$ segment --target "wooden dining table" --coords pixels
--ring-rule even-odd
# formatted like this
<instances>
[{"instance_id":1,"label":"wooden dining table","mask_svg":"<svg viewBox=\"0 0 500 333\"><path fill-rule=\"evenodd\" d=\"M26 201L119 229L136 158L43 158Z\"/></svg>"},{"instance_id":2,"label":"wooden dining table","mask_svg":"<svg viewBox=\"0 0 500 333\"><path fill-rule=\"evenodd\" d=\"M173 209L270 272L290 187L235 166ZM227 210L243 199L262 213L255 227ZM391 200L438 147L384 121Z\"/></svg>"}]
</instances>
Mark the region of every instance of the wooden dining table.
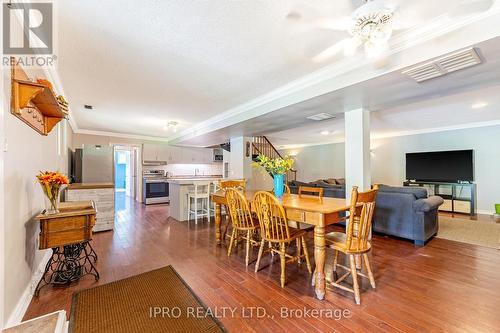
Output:
<instances>
[{"instance_id":1,"label":"wooden dining table","mask_svg":"<svg viewBox=\"0 0 500 333\"><path fill-rule=\"evenodd\" d=\"M314 285L316 297L321 300L324 299L326 286L325 275L325 258L326 254L325 239L325 227L343 220L343 218L340 213L350 210L350 203L345 199L325 197L321 199L315 196L290 194L285 194L281 200L288 219L297 222L309 224L314 226L314 246L315 270L312 279L312 284ZM221 205L227 206L225 194L225 190L221 190L211 195L211 199L215 206L215 210L216 238L217 244L221 245ZM251 203L256 192L247 190L244 194L247 200Z\"/></svg>"}]
</instances>

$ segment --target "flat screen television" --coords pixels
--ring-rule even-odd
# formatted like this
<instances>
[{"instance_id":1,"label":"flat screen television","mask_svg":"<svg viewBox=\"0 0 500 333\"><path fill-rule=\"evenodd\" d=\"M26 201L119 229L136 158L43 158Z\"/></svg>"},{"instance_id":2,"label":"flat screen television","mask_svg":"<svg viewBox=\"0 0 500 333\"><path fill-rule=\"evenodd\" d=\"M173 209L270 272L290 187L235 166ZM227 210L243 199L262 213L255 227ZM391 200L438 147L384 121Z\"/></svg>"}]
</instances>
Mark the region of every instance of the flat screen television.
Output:
<instances>
[{"instance_id":1,"label":"flat screen television","mask_svg":"<svg viewBox=\"0 0 500 333\"><path fill-rule=\"evenodd\" d=\"M474 173L473 150L455 150L453 151L446 151L411 153L406 153L406 180L426 181L443 182L474 181Z\"/></svg>"}]
</instances>

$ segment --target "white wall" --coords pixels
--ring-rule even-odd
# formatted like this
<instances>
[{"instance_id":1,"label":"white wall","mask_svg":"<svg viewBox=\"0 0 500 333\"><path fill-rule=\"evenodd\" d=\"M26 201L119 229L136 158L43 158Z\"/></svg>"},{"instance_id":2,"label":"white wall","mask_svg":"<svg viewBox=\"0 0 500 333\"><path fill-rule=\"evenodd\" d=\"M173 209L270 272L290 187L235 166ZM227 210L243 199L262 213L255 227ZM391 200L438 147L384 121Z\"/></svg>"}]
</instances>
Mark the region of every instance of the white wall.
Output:
<instances>
[{"instance_id":1,"label":"white wall","mask_svg":"<svg viewBox=\"0 0 500 333\"><path fill-rule=\"evenodd\" d=\"M2 245L5 254L4 269L7 273L4 277L4 304L3 317L10 325L14 321L19 320L30 300L32 279L44 266L44 256L48 250L39 251L37 242L39 230L38 224L34 217L44 208L44 198L40 186L35 179L35 175L41 170L58 170L66 174L68 165L67 144L71 144L72 131L67 124L67 138L63 137L63 131L60 124L47 136L42 136L29 127L16 117L10 113L10 71L5 70L3 77L4 116L3 120L5 128L5 140L8 145L8 149L4 154L4 198L3 223L5 239Z\"/></svg>"},{"instance_id":2,"label":"white wall","mask_svg":"<svg viewBox=\"0 0 500 333\"><path fill-rule=\"evenodd\" d=\"M494 210L494 203L500 203L500 159L500 126L487 127L458 130L383 139L373 140L371 145L372 157L372 179L374 183L401 184L405 177L405 153L410 152L438 151L447 150L474 149L475 181L477 185L477 207L478 213L492 214Z\"/></svg>"},{"instance_id":3,"label":"white wall","mask_svg":"<svg viewBox=\"0 0 500 333\"><path fill-rule=\"evenodd\" d=\"M290 155L295 161L294 168L298 170L297 175L297 180L307 182L315 181L319 179L334 178L344 178L345 169L344 144L333 144L312 146L301 148L281 151L282 155Z\"/></svg>"},{"instance_id":4,"label":"white wall","mask_svg":"<svg viewBox=\"0 0 500 333\"><path fill-rule=\"evenodd\" d=\"M4 150L5 134L4 127L5 123L4 118L6 114L5 110L7 110L9 106L9 100L5 90L4 67L0 65L0 87L1 91L0 98L1 103L0 104L0 329L5 326L4 314L5 310L4 304L5 300L5 289L4 278L5 266L4 262L5 252L5 234L4 225L5 227L4 192Z\"/></svg>"},{"instance_id":5,"label":"white wall","mask_svg":"<svg viewBox=\"0 0 500 333\"><path fill-rule=\"evenodd\" d=\"M372 183L382 183L392 185L401 185L405 178L405 154L409 152L441 151L446 150L473 149L475 156L475 180L478 192L477 203L478 213L491 214L494 210L494 203L500 203L500 153L499 145L500 140L500 126L484 127L440 132L371 140L371 161ZM297 153L296 159L297 179L303 181L313 181L317 179L332 178L342 178L345 174L341 168L344 164L344 143L307 147L286 152Z\"/></svg>"}]
</instances>

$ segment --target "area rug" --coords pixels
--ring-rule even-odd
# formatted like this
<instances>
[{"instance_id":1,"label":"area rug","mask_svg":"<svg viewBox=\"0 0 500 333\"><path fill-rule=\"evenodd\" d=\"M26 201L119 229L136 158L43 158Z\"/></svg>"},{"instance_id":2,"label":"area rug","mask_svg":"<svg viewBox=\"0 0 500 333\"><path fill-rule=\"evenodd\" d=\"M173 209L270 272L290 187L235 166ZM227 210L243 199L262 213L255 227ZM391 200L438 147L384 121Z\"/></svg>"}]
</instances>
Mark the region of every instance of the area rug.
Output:
<instances>
[{"instance_id":1,"label":"area rug","mask_svg":"<svg viewBox=\"0 0 500 333\"><path fill-rule=\"evenodd\" d=\"M72 302L69 331L76 333L89 333L93 332L106 333L126 333L183 332L226 332L222 326L195 294L171 266L162 268L82 291L74 294Z\"/></svg>"},{"instance_id":2,"label":"area rug","mask_svg":"<svg viewBox=\"0 0 500 333\"><path fill-rule=\"evenodd\" d=\"M460 242L492 248L496 249L500 249L500 224L496 223L492 223L455 218L451 218L443 216L439 216L439 230L436 237Z\"/></svg>"}]
</instances>

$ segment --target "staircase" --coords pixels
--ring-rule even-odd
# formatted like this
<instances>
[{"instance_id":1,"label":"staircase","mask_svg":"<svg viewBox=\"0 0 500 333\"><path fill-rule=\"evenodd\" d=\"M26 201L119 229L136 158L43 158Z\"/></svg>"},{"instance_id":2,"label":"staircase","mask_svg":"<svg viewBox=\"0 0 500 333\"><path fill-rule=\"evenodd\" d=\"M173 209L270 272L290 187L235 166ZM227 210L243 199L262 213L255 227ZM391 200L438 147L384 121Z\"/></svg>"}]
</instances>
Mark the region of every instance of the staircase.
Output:
<instances>
[{"instance_id":1,"label":"staircase","mask_svg":"<svg viewBox=\"0 0 500 333\"><path fill-rule=\"evenodd\" d=\"M257 136L253 137L252 148L252 161L256 161L259 154L261 154L269 158L283 158L283 157L267 138L266 136ZM296 180L296 176L297 170L292 169L288 171L285 175L285 183L288 183L289 181Z\"/></svg>"}]
</instances>

